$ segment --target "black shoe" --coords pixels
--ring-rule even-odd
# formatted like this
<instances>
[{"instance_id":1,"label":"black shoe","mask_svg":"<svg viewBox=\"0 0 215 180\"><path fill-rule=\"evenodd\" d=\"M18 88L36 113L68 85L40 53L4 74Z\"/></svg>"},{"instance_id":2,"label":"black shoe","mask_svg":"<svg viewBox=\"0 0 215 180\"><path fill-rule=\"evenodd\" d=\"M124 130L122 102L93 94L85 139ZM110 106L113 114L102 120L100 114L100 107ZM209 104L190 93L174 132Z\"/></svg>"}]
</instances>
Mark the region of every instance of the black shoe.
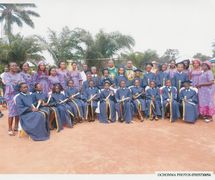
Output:
<instances>
[{"instance_id":1,"label":"black shoe","mask_svg":"<svg viewBox=\"0 0 215 180\"><path fill-rule=\"evenodd\" d=\"M4 114L0 113L0 118L4 116L2 115Z\"/></svg>"}]
</instances>

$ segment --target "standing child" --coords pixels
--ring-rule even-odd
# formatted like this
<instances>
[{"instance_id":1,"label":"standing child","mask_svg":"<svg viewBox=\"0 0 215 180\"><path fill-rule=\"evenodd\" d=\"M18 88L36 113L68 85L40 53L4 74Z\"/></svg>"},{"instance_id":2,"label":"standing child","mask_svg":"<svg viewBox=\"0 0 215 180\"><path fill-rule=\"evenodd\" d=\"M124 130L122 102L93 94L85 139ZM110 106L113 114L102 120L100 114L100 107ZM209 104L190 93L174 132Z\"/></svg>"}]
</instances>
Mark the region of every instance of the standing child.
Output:
<instances>
[{"instance_id":1,"label":"standing child","mask_svg":"<svg viewBox=\"0 0 215 180\"><path fill-rule=\"evenodd\" d=\"M106 81L109 81L110 82L110 86L114 86L114 83L112 79L109 75L108 69L103 69L103 77L100 79L99 86L100 89L104 89L104 85Z\"/></svg>"},{"instance_id":2,"label":"standing child","mask_svg":"<svg viewBox=\"0 0 215 180\"><path fill-rule=\"evenodd\" d=\"M155 74L151 72L153 65L152 63L148 63L147 65L146 63L146 69L145 67L146 72L144 73L143 82L143 87L146 88L144 87L149 86L151 81L155 81L156 79L156 78Z\"/></svg>"},{"instance_id":3,"label":"standing child","mask_svg":"<svg viewBox=\"0 0 215 180\"><path fill-rule=\"evenodd\" d=\"M150 83L150 87L146 88L146 116L150 118L150 120L154 120L152 119L158 120L158 117L161 116L161 103L159 90L160 89L156 88L156 84L155 81L151 81Z\"/></svg>"},{"instance_id":4,"label":"standing child","mask_svg":"<svg viewBox=\"0 0 215 180\"><path fill-rule=\"evenodd\" d=\"M144 87L143 89L140 85L140 81L139 79L135 79L134 84L134 85L135 86L131 87L132 101L134 105L134 109L138 114L138 116L142 123L143 120L144 121L143 115L145 111L145 104L144 93L145 95Z\"/></svg>"},{"instance_id":5,"label":"standing child","mask_svg":"<svg viewBox=\"0 0 215 180\"><path fill-rule=\"evenodd\" d=\"M172 80L172 85L176 87L177 88L178 96L178 101L179 99L179 94L180 90L183 86L183 82L188 81L189 79L187 74L183 72L184 70L184 64L181 62L176 65L177 67L177 71L174 75L173 79Z\"/></svg>"},{"instance_id":6,"label":"standing child","mask_svg":"<svg viewBox=\"0 0 215 180\"><path fill-rule=\"evenodd\" d=\"M140 69L135 69L134 71L135 73L133 81L132 79L132 84L130 84L134 86L135 84L135 80L139 80L140 82L140 87L144 88L142 87L144 87L143 79L141 77L143 71Z\"/></svg>"},{"instance_id":7,"label":"standing child","mask_svg":"<svg viewBox=\"0 0 215 180\"><path fill-rule=\"evenodd\" d=\"M182 103L183 113L183 120L186 122L195 123L198 117L198 105L197 107L198 101L198 97L196 91L191 88L190 87L191 80L190 82L189 80L184 82L184 88L181 89L180 94L180 102Z\"/></svg>"},{"instance_id":8,"label":"standing child","mask_svg":"<svg viewBox=\"0 0 215 180\"><path fill-rule=\"evenodd\" d=\"M100 108L99 121L102 123L108 123L108 121L113 122L117 121L116 120L115 102L115 98L114 91L110 89L110 81L106 81L104 84L104 88L101 92L100 97Z\"/></svg>"},{"instance_id":9,"label":"standing child","mask_svg":"<svg viewBox=\"0 0 215 180\"><path fill-rule=\"evenodd\" d=\"M170 122L172 122L176 120L180 117L179 105L177 101L177 89L173 86L171 84L171 80L166 80L166 86L162 88L162 93L163 103L162 105L167 116L167 118L170 118Z\"/></svg>"},{"instance_id":10,"label":"standing child","mask_svg":"<svg viewBox=\"0 0 215 180\"><path fill-rule=\"evenodd\" d=\"M123 81L124 81L127 88L128 84L128 80L125 75L125 69L123 67L119 67L118 72L118 76L115 77L115 82L116 88L119 88L120 86L120 82Z\"/></svg>"},{"instance_id":11,"label":"standing child","mask_svg":"<svg viewBox=\"0 0 215 180\"><path fill-rule=\"evenodd\" d=\"M126 86L126 81L122 80L120 82L120 88L116 91L116 95L115 95L117 103L116 104L116 109L118 114L118 118L119 122L121 122L125 121L127 123L131 123L133 118L133 109L131 101L132 97L130 89L129 90Z\"/></svg>"},{"instance_id":12,"label":"standing child","mask_svg":"<svg viewBox=\"0 0 215 180\"><path fill-rule=\"evenodd\" d=\"M165 85L166 80L170 79L169 74L167 71L167 65L166 64L162 64L161 67L161 69L158 73L156 77L156 82L158 87L166 86Z\"/></svg>"}]
</instances>

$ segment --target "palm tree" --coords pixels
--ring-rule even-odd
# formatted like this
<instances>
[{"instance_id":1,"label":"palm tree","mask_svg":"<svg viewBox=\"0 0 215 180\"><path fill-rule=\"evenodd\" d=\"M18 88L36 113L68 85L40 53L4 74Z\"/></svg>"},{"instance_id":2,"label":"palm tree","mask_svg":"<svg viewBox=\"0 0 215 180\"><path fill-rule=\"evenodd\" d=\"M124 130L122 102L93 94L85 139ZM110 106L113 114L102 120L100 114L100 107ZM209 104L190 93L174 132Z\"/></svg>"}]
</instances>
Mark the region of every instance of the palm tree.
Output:
<instances>
[{"instance_id":1,"label":"palm tree","mask_svg":"<svg viewBox=\"0 0 215 180\"><path fill-rule=\"evenodd\" d=\"M36 37L32 36L28 37L24 37L18 34L19 35L12 36L11 38L11 42L10 44L2 40L0 42L0 62L4 63L2 64L7 64L10 62L16 62L19 64L21 64L27 61L29 61L33 63L34 64L43 59L45 58L41 55L41 54L44 49L41 47L40 43Z\"/></svg>"},{"instance_id":2,"label":"palm tree","mask_svg":"<svg viewBox=\"0 0 215 180\"><path fill-rule=\"evenodd\" d=\"M34 24L31 18L31 16L36 17L40 17L40 15L34 11L27 9L30 8L35 8L36 6L36 5L32 3L16 4L10 4L4 3L6 4L1 3L0 6L0 23L1 21L4 25L4 31L6 35L7 35L9 39L12 33L12 26L14 23L20 27L22 27L24 23L33 28L34 28Z\"/></svg>"}]
</instances>

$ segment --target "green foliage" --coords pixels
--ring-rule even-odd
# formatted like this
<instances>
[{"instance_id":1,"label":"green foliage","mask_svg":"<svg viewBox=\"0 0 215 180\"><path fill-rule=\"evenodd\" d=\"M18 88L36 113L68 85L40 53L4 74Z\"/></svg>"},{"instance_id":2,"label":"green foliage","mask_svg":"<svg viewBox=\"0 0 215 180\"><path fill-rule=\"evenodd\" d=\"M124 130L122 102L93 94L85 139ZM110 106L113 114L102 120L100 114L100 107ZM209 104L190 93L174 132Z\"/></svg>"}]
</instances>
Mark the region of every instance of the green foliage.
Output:
<instances>
[{"instance_id":1,"label":"green foliage","mask_svg":"<svg viewBox=\"0 0 215 180\"><path fill-rule=\"evenodd\" d=\"M13 61L18 63L19 64L29 61L33 63L35 63L44 58L41 54L42 50L43 50L40 45L38 40L33 36L24 38L24 37L18 34L19 35L11 36L11 41L9 45L9 43L2 40L0 42L0 61L4 64L8 64L8 63Z\"/></svg>"},{"instance_id":2,"label":"green foliage","mask_svg":"<svg viewBox=\"0 0 215 180\"><path fill-rule=\"evenodd\" d=\"M36 6L35 4L31 3L15 4L5 3L1 3L0 6L0 22L3 22L4 26L4 29L5 33L9 39L9 41L12 34L12 25L15 24L20 27L23 27L23 23L24 23L33 28L34 28L34 24L31 18L31 16L35 17L39 17L41 16L37 13L29 9L30 8L35 8Z\"/></svg>"},{"instance_id":3,"label":"green foliage","mask_svg":"<svg viewBox=\"0 0 215 180\"><path fill-rule=\"evenodd\" d=\"M167 63L171 61L172 60L176 60L177 59L179 54L179 50L177 49L167 49L164 53L164 55L160 57L160 62L163 63Z\"/></svg>"},{"instance_id":4,"label":"green foliage","mask_svg":"<svg viewBox=\"0 0 215 180\"><path fill-rule=\"evenodd\" d=\"M205 61L211 59L211 57L203 54L201 53L197 53L192 57L195 58L202 60L200 61Z\"/></svg>"}]
</instances>

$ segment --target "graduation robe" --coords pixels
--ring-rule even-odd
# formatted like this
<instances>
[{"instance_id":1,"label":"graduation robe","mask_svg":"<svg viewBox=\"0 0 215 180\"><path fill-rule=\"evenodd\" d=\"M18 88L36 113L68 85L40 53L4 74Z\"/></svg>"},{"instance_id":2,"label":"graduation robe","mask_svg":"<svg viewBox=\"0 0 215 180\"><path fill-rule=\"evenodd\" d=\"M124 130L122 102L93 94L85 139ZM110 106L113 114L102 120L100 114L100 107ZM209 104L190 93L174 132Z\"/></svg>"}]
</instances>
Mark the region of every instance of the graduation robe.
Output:
<instances>
[{"instance_id":1,"label":"graduation robe","mask_svg":"<svg viewBox=\"0 0 215 180\"><path fill-rule=\"evenodd\" d=\"M116 121L116 117L115 102L115 98L114 91L109 89L105 89L101 91L100 96L100 108L99 121L102 123L108 123L108 120L111 120L111 122L115 122ZM111 92L113 95L108 96ZM109 96L109 97L107 100L106 98Z\"/></svg>"},{"instance_id":2,"label":"graduation robe","mask_svg":"<svg viewBox=\"0 0 215 180\"><path fill-rule=\"evenodd\" d=\"M120 84L120 83L122 80L126 82L126 86L128 87L129 86L129 82L126 76L122 75L119 75L115 77L115 82L116 88L119 88Z\"/></svg>"},{"instance_id":3,"label":"graduation robe","mask_svg":"<svg viewBox=\"0 0 215 180\"><path fill-rule=\"evenodd\" d=\"M179 103L177 101L177 89L174 87L173 86L169 87L165 86L166 87L162 88L162 95L163 101L164 113L166 110L168 109L166 109L169 104L171 99L172 99L170 107L171 108L170 111L170 120L173 121L178 120L176 119L180 118Z\"/></svg>"},{"instance_id":4,"label":"graduation robe","mask_svg":"<svg viewBox=\"0 0 215 180\"><path fill-rule=\"evenodd\" d=\"M33 103L32 98L30 94L19 93L19 94L16 98L16 104L17 110L19 114L20 118L20 123L25 132L34 140L37 141L41 141L49 139L49 125L44 113L40 111L36 112L33 112L32 109L32 105Z\"/></svg>"},{"instance_id":5,"label":"graduation robe","mask_svg":"<svg viewBox=\"0 0 215 180\"><path fill-rule=\"evenodd\" d=\"M156 79L156 77L154 73L150 72L146 72L145 74L144 72L143 83L143 87L146 88L144 87L149 86L150 81L155 81Z\"/></svg>"},{"instance_id":6,"label":"graduation robe","mask_svg":"<svg viewBox=\"0 0 215 180\"><path fill-rule=\"evenodd\" d=\"M86 113L86 103L82 100L82 96L79 92L79 94L75 96L72 100L69 100L69 104L73 107L74 111L74 114L77 118L77 116L83 118L85 113ZM78 93L79 91L78 92L77 88L71 87L73 88L69 87L65 90L65 95L67 98Z\"/></svg>"},{"instance_id":7,"label":"graduation robe","mask_svg":"<svg viewBox=\"0 0 215 180\"><path fill-rule=\"evenodd\" d=\"M53 111L55 116L55 126L57 130L57 132L58 132L63 129L62 123L60 117L60 113L58 109L54 107L45 106L41 106L40 104L39 110L44 111L42 112L46 113L48 121L50 120L50 115L52 110ZM37 105L39 100L44 100L42 101L47 102L48 98L47 95L42 92L35 92L31 94L33 103L36 108Z\"/></svg>"},{"instance_id":8,"label":"graduation robe","mask_svg":"<svg viewBox=\"0 0 215 180\"><path fill-rule=\"evenodd\" d=\"M60 119L62 123L63 126L66 125L69 127L72 127L73 123L71 117L71 116L74 117L74 115L71 111L71 106L70 106L66 103L59 104L59 102L66 99L65 95L61 93L52 93L51 96L50 102L50 106L52 106L56 107L59 113Z\"/></svg>"},{"instance_id":9,"label":"graduation robe","mask_svg":"<svg viewBox=\"0 0 215 180\"><path fill-rule=\"evenodd\" d=\"M133 86L132 88L131 86L132 101L132 102L134 106L134 110L137 114L139 105L141 109L141 111L145 111L145 105L146 107L145 102L144 94L140 95L139 97L135 98L133 97L143 92L144 90L144 88L135 86Z\"/></svg>"},{"instance_id":10,"label":"graduation robe","mask_svg":"<svg viewBox=\"0 0 215 180\"><path fill-rule=\"evenodd\" d=\"M165 81L170 79L169 73L167 72L159 71L156 77L156 83L157 87L160 87L165 86Z\"/></svg>"},{"instance_id":11,"label":"graduation robe","mask_svg":"<svg viewBox=\"0 0 215 180\"><path fill-rule=\"evenodd\" d=\"M173 77L172 82L172 86L175 86L177 88L178 96L178 101L179 99L179 94L180 90L183 86L183 82L189 80L188 75L186 73L182 72L181 73L177 72L176 72Z\"/></svg>"},{"instance_id":12,"label":"graduation robe","mask_svg":"<svg viewBox=\"0 0 215 180\"><path fill-rule=\"evenodd\" d=\"M133 107L131 101L132 97L130 89L126 88L119 88L116 92L115 99L116 97L116 102L117 102L115 106L116 106L116 110L118 114L119 119L121 119L125 120L126 123L130 123L132 121L133 115ZM124 98L126 98L129 97L129 99L122 102L118 102Z\"/></svg>"},{"instance_id":13,"label":"graduation robe","mask_svg":"<svg viewBox=\"0 0 215 180\"><path fill-rule=\"evenodd\" d=\"M99 82L99 89L104 89L104 87L105 81L109 81L112 86L114 83L114 81L109 77L102 77Z\"/></svg>"},{"instance_id":14,"label":"graduation robe","mask_svg":"<svg viewBox=\"0 0 215 180\"><path fill-rule=\"evenodd\" d=\"M140 87L144 88L144 83L142 78L140 77L134 77L134 79L132 81L131 85L135 86L134 85L135 80L137 80L137 78L140 82Z\"/></svg>"},{"instance_id":15,"label":"graduation robe","mask_svg":"<svg viewBox=\"0 0 215 180\"><path fill-rule=\"evenodd\" d=\"M96 87L90 87L86 89L83 93L83 97L87 105L86 110L86 120L89 114L89 105L92 109L93 107L94 114L96 107L97 109L97 105L99 100L99 95L100 97L99 93L100 93L98 88ZM89 100L92 96L96 95L94 94L97 94L91 102L87 102L87 100Z\"/></svg>"},{"instance_id":16,"label":"graduation robe","mask_svg":"<svg viewBox=\"0 0 215 180\"><path fill-rule=\"evenodd\" d=\"M146 91L146 110L145 112L147 117L149 117L150 113L150 105L152 102L152 97L153 95L155 99L154 103L154 107L155 106L153 110L152 108L152 115L155 116L161 116L161 103L159 89L157 88L148 88Z\"/></svg>"},{"instance_id":17,"label":"graduation robe","mask_svg":"<svg viewBox=\"0 0 215 180\"><path fill-rule=\"evenodd\" d=\"M195 91L190 88L188 89L182 89L180 93L180 100L182 104L183 110L183 119L184 121L193 123L197 120L199 112L198 114L198 105L197 107L198 101L198 97L196 91ZM186 101L183 101L183 99L186 99Z\"/></svg>"}]
</instances>

